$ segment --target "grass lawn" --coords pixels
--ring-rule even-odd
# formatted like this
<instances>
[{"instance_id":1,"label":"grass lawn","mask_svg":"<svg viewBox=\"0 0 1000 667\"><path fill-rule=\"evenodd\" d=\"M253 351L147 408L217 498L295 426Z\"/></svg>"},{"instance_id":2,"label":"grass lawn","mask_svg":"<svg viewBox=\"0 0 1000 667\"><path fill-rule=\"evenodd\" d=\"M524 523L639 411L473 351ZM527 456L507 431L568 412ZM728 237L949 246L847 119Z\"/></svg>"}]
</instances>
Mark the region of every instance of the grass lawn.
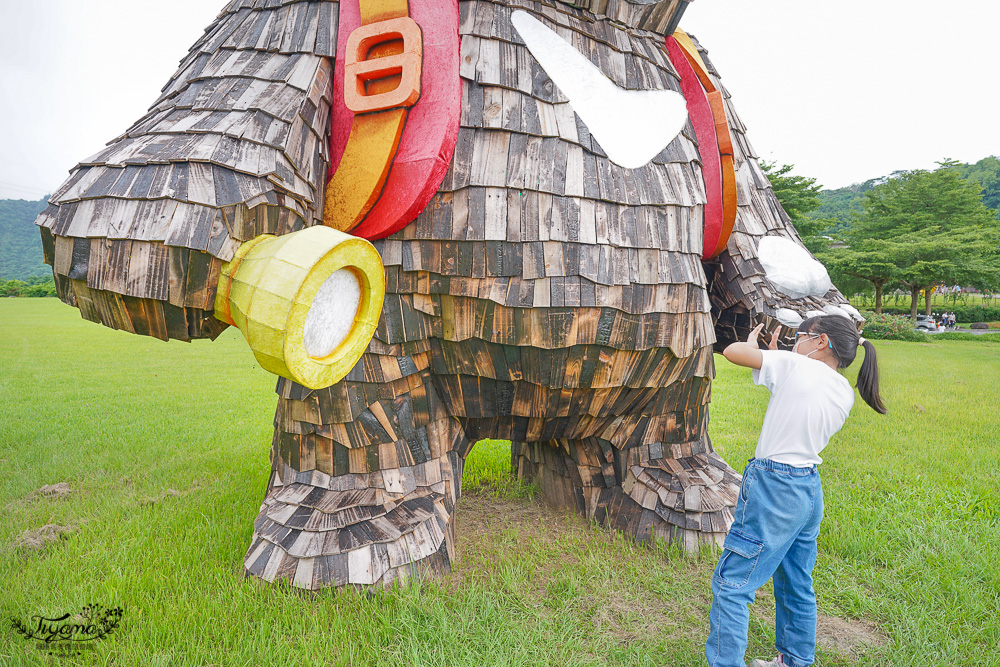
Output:
<instances>
[{"instance_id":1,"label":"grass lawn","mask_svg":"<svg viewBox=\"0 0 1000 667\"><path fill-rule=\"evenodd\" d=\"M0 602L0 665L236 666L305 665L607 665L692 666L702 664L714 555L685 556L669 548L637 546L622 536L539 504L534 489L510 479L507 443L483 441L472 451L457 519L461 562L445 580L369 596L350 591L309 594L243 579L240 570L268 477L275 379L258 367L237 330L229 329L215 342L167 343L114 331L81 320L78 312L52 299L1 299L0 304ZM890 415L879 416L858 399L848 423L824 452L825 517L815 573L823 639L817 665L1000 665L1000 343L951 341L912 343L876 341ZM753 452L768 393L750 383L749 374L717 356L710 434L719 453L739 471ZM52 656L6 627L11 617L58 616L92 604L125 609L119 629L76 656ZM773 597L765 587L753 608L749 657L769 657L773 638ZM24 533L52 523L68 529L41 549L14 546ZM68 482L71 492L63 498L41 497L40 486Z\"/></svg>"},{"instance_id":2,"label":"grass lawn","mask_svg":"<svg viewBox=\"0 0 1000 667\"><path fill-rule=\"evenodd\" d=\"M1000 322L993 321L991 322L986 322L990 329L1000 329ZM960 324L956 327L961 330L971 331L971 324Z\"/></svg>"},{"instance_id":3,"label":"grass lawn","mask_svg":"<svg viewBox=\"0 0 1000 667\"><path fill-rule=\"evenodd\" d=\"M936 312L949 309L955 306L973 306L1000 307L1000 297L992 295L972 294L949 294L933 293L932 298L932 309ZM908 293L904 295L887 294L883 294L883 306L890 308L909 308L911 303L911 297ZM851 304L857 308L874 309L874 294L870 293L866 295L855 295L849 298ZM925 306L925 299L922 295L918 300L918 312L923 314Z\"/></svg>"}]
</instances>

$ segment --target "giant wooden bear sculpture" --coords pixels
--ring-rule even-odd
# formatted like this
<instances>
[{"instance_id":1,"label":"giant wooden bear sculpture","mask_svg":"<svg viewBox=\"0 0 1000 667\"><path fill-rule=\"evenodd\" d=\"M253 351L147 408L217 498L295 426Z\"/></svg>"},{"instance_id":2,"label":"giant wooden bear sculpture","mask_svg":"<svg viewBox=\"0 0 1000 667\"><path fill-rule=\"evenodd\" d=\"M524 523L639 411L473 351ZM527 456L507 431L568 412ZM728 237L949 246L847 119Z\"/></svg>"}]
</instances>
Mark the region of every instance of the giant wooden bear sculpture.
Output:
<instances>
[{"instance_id":1,"label":"giant wooden bear sculpture","mask_svg":"<svg viewBox=\"0 0 1000 667\"><path fill-rule=\"evenodd\" d=\"M754 321L793 327L813 310L848 314L822 267L805 252L771 190L707 55L677 27L687 0L340 0L233 0L190 52L147 115L104 150L78 166L38 220L61 298L91 321L164 340L214 338L229 324L240 326L261 364L280 377L270 479L244 563L249 575L310 589L351 584L382 586L420 572L447 572L454 554L454 515L465 455L479 438L510 439L516 474L539 482L547 498L644 540L721 541L730 523L740 478L713 451L707 431L713 351L748 331Z\"/></svg>"}]
</instances>

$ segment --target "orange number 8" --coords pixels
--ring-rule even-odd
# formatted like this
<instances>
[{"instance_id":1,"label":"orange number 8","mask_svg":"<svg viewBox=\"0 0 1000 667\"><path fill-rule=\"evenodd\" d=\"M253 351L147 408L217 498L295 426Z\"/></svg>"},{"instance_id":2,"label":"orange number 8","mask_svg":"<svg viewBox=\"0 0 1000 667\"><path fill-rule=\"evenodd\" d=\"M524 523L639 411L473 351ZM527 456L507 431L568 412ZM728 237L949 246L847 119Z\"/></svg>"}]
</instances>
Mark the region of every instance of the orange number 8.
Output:
<instances>
[{"instance_id":1,"label":"orange number 8","mask_svg":"<svg viewBox=\"0 0 1000 667\"><path fill-rule=\"evenodd\" d=\"M345 106L355 114L412 106L420 98L422 57L422 33L417 23L411 17L399 17L361 26L352 32L347 42L345 68ZM394 75L402 76L399 85L392 90L369 95L366 91L366 82ZM367 59L372 48L385 42L399 39L403 40L403 53Z\"/></svg>"}]
</instances>

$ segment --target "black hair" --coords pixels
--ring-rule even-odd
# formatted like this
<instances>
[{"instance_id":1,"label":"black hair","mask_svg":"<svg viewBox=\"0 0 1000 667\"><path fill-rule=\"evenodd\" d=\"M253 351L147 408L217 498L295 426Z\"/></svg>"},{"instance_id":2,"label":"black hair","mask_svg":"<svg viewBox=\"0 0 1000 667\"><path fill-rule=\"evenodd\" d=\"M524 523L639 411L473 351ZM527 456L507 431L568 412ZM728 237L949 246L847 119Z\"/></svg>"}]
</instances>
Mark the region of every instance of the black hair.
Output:
<instances>
[{"instance_id":1,"label":"black hair","mask_svg":"<svg viewBox=\"0 0 1000 667\"><path fill-rule=\"evenodd\" d=\"M851 319L835 314L828 314L807 318L799 327L799 332L805 333L826 334L832 346L832 351L838 362L838 368L845 368L851 365L855 359L861 336ZM879 393L879 375L876 352L873 344L866 340L863 345L865 351L864 360L858 374L856 386L863 400L878 413L885 414L887 410Z\"/></svg>"}]
</instances>

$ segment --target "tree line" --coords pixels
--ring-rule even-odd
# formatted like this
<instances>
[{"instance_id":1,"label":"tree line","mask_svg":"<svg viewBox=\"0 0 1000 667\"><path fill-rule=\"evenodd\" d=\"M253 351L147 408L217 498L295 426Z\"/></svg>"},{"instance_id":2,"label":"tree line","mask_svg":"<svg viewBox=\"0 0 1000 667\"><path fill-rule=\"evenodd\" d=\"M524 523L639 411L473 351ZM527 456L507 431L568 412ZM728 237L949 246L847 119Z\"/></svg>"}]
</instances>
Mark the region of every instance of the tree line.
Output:
<instances>
[{"instance_id":1,"label":"tree line","mask_svg":"<svg viewBox=\"0 0 1000 667\"><path fill-rule=\"evenodd\" d=\"M930 316L933 288L942 285L958 285L992 292L1000 290L1000 226L997 208L1000 204L1000 160L992 156L972 165L944 159L935 170L907 170L841 190L822 191L813 178L792 175L793 166L761 162L776 194L808 247L826 266L833 281L843 293L874 292L876 312L881 313L883 296L889 290L904 289L910 294L910 316L915 321L921 293L925 296L924 311Z\"/></svg>"},{"instance_id":2,"label":"tree line","mask_svg":"<svg viewBox=\"0 0 1000 667\"><path fill-rule=\"evenodd\" d=\"M39 297L56 296L56 289L51 274L48 276L38 276L30 277L23 281L17 279L6 281L0 280L0 297Z\"/></svg>"}]
</instances>

